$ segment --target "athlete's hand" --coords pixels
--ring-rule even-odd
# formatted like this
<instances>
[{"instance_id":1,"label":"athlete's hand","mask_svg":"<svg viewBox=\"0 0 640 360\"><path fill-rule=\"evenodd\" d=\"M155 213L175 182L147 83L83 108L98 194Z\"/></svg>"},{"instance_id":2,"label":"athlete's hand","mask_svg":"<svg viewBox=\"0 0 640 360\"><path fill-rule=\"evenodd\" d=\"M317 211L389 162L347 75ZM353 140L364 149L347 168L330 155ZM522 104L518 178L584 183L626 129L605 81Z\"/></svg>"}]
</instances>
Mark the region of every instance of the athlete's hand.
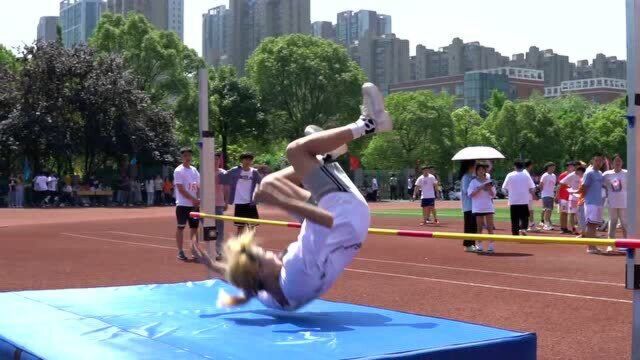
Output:
<instances>
[{"instance_id":1,"label":"athlete's hand","mask_svg":"<svg viewBox=\"0 0 640 360\"><path fill-rule=\"evenodd\" d=\"M254 202L259 203L264 203L274 205L278 205L281 201L282 196L273 182L274 181L269 180L265 181L263 179L262 183L258 184L254 192L253 198Z\"/></svg>"}]
</instances>

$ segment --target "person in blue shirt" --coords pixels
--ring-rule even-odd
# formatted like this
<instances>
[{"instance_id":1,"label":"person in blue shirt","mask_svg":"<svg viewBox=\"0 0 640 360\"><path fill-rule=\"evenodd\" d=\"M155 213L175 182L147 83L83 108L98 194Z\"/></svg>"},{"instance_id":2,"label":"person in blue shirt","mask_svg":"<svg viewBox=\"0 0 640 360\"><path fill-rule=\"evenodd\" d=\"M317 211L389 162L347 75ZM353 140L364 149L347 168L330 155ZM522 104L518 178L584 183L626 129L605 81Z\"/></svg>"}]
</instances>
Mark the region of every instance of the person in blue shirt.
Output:
<instances>
[{"instance_id":1,"label":"person in blue shirt","mask_svg":"<svg viewBox=\"0 0 640 360\"><path fill-rule=\"evenodd\" d=\"M590 238L595 238L597 229L603 222L603 214L604 200L602 195L602 191L604 184L604 178L602 173L600 170L603 164L603 155L598 153L594 155L592 162L593 169L585 174L582 185L583 189L585 208L585 215L587 223L587 228L585 233L585 237ZM597 252L597 248L593 247L589 247L588 252L592 253Z\"/></svg>"},{"instance_id":2,"label":"person in blue shirt","mask_svg":"<svg viewBox=\"0 0 640 360\"><path fill-rule=\"evenodd\" d=\"M469 233L473 234L477 233L477 224L476 219L472 212L472 201L466 190L475 176L474 174L475 170L475 160L466 160L461 162L460 170L461 188L461 202L464 219L464 233ZM466 252L474 252L476 243L472 240L464 240L463 245Z\"/></svg>"}]
</instances>

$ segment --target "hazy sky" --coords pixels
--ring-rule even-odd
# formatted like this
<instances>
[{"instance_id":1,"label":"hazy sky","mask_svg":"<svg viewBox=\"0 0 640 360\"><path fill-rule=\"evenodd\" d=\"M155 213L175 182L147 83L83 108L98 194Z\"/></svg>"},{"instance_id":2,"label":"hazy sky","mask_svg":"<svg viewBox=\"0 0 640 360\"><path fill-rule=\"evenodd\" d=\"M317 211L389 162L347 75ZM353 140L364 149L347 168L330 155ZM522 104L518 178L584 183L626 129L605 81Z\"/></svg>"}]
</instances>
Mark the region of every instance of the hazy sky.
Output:
<instances>
[{"instance_id":1,"label":"hazy sky","mask_svg":"<svg viewBox=\"0 0 640 360\"><path fill-rule=\"evenodd\" d=\"M510 56L515 53L526 51L531 44L543 49L552 48L560 54L569 55L570 60L591 59L599 52L626 59L625 0L397 0L311 0L312 5L311 14L312 21L323 20L335 22L337 11L367 9L393 16L393 30L400 38L409 39L412 53L419 42L433 49L448 45L453 37L461 37L465 42L478 41L483 45L493 47L504 55ZM3 0L3 10L0 14L0 43L12 47L31 42L35 39L39 16L59 15L59 0L25 0L9 1ZM201 15L208 9L218 5L228 4L228 0L185 0L185 43L201 53Z\"/></svg>"}]
</instances>

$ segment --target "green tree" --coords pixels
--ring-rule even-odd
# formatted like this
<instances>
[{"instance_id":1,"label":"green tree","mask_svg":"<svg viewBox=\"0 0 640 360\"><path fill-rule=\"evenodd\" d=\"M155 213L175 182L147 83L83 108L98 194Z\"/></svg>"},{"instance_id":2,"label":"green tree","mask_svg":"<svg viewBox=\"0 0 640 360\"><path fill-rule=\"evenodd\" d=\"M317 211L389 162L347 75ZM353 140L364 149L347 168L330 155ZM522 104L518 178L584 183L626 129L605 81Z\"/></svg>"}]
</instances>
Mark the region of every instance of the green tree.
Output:
<instances>
[{"instance_id":1,"label":"green tree","mask_svg":"<svg viewBox=\"0 0 640 360\"><path fill-rule=\"evenodd\" d=\"M627 122L625 118L625 111L615 104L609 104L607 105L599 106L593 115L585 123L586 130L584 136L581 137L585 143L585 147L580 155L581 159L589 159L595 151L600 151L604 152L610 156L617 153L625 157L627 152Z\"/></svg>"},{"instance_id":2,"label":"green tree","mask_svg":"<svg viewBox=\"0 0 640 360\"><path fill-rule=\"evenodd\" d=\"M470 146L474 146L485 145L488 137L482 128L483 120L477 112L467 106L457 109L451 114L454 132L454 148L461 149Z\"/></svg>"},{"instance_id":3,"label":"green tree","mask_svg":"<svg viewBox=\"0 0 640 360\"><path fill-rule=\"evenodd\" d=\"M247 66L248 77L254 83L270 117L273 132L279 134L288 139L293 139L302 135L305 127L311 123L323 127L341 124L352 121L358 116L358 107L361 101L360 88L365 78L364 74L357 64L349 58L344 48L332 42L306 35L295 34L287 36L265 39L248 61Z\"/></svg>"},{"instance_id":4,"label":"green tree","mask_svg":"<svg viewBox=\"0 0 640 360\"><path fill-rule=\"evenodd\" d=\"M139 14L131 13L125 17L108 13L103 15L90 42L91 46L97 49L100 53L107 54L115 53L123 56L127 65L137 76L138 82L137 87L147 92L154 102L167 100L174 103L176 98L187 92L192 80L200 67L204 66L202 59L198 57L196 52L183 44L174 32L157 30L145 17Z\"/></svg>"},{"instance_id":5,"label":"green tree","mask_svg":"<svg viewBox=\"0 0 640 360\"><path fill-rule=\"evenodd\" d=\"M93 173L99 163L104 165L109 159L116 160L126 154L138 156L139 159L168 160L175 154L173 127L174 120L171 115L150 102L148 96L137 88L138 80L127 68L121 56L115 54L98 57L93 49L82 46L66 49L54 42L25 47L22 58L24 63L17 91L20 95L20 100L8 119L0 123L0 138L11 138L20 153L28 158L37 170L47 167L59 172L72 170L72 161L83 159L86 174Z\"/></svg>"},{"instance_id":6,"label":"green tree","mask_svg":"<svg viewBox=\"0 0 640 360\"><path fill-rule=\"evenodd\" d=\"M10 50L6 48L0 43L0 67L3 67L8 70L16 74L20 68L19 61L14 53Z\"/></svg>"},{"instance_id":7,"label":"green tree","mask_svg":"<svg viewBox=\"0 0 640 360\"><path fill-rule=\"evenodd\" d=\"M446 174L450 169L455 144L452 140L454 131L451 115L453 108L454 98L448 95L442 94L436 95L429 91L421 91L417 92L395 93L386 98L386 106L394 121L394 131L374 137L363 153L363 165L370 169L389 169L412 168L421 163L428 163L436 166L441 174Z\"/></svg>"},{"instance_id":8,"label":"green tree","mask_svg":"<svg viewBox=\"0 0 640 360\"><path fill-rule=\"evenodd\" d=\"M220 136L223 154L227 159L229 142L236 142L248 138L263 138L267 127L261 109L256 90L252 84L245 78L238 78L235 69L229 66L224 66L210 71L209 82L211 108L216 109L212 117L214 132Z\"/></svg>"}]
</instances>

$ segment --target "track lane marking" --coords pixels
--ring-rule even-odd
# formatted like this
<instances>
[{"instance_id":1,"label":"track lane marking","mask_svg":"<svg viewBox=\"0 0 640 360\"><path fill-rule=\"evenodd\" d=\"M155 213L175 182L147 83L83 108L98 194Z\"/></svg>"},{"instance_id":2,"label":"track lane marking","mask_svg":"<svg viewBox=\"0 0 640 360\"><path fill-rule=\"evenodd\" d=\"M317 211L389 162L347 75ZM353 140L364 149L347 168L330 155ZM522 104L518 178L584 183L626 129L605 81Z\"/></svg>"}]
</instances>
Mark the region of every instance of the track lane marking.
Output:
<instances>
[{"instance_id":1,"label":"track lane marking","mask_svg":"<svg viewBox=\"0 0 640 360\"><path fill-rule=\"evenodd\" d=\"M622 303L632 303L632 301L620 299L599 297L566 293L552 292L509 287L492 285L457 281L408 275L392 273L372 271L352 268L347 268L344 270L351 272L403 278L452 284L468 286L494 289L529 293L567 297ZM122 244L134 246L143 246L166 249L175 250L173 247L143 243L131 242L76 234L68 233L60 233L63 235L75 237Z\"/></svg>"}]
</instances>

